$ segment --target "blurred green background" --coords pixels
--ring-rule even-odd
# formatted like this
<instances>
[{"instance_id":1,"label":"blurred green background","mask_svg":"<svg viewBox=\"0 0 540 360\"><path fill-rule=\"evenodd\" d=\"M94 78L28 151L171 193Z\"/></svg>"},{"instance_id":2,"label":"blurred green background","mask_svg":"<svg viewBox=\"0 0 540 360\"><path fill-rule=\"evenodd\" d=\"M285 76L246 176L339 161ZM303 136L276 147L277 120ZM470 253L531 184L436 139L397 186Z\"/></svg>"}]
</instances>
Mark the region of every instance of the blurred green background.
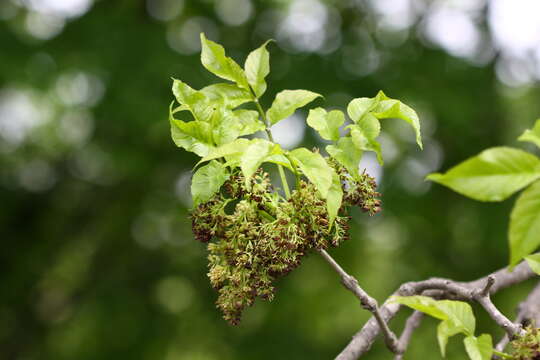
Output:
<instances>
[{"instance_id":1,"label":"blurred green background","mask_svg":"<svg viewBox=\"0 0 540 360\"><path fill-rule=\"evenodd\" d=\"M263 104L268 106L277 90L306 88L326 95L314 105L342 109L353 97L374 96L379 89L414 106L421 116L425 150L415 148L412 130L398 121L386 120L382 140L386 163L382 170L369 153L360 165L377 177L383 196L383 213L372 218L355 211L351 240L331 253L376 298L383 301L400 283L438 275L468 281L505 265L508 257L506 238L508 216L513 200L495 204L480 204L422 180L427 173L447 168L489 146L504 144L528 148L514 139L539 116L540 42L539 1L315 0L1 0L0 13L0 359L151 359L180 360L251 359L330 359L340 351L368 317L325 262L315 254L307 257L301 267L280 281L274 302L259 302L247 311L238 327L227 326L214 306L216 295L206 279L206 249L192 238L188 216L190 171L197 157L173 146L166 114L172 98L170 77L180 78L197 89L217 80L199 64L199 32L223 44L238 62L269 37L277 40L270 46L272 71ZM276 139L285 146L323 146L316 134L304 125L305 112L300 112L275 127ZM433 319L427 319L415 335L406 359L439 358ZM527 283L495 296L495 301L510 316L532 284ZM492 331L497 339L500 331L477 309L480 331ZM365 359L392 358L379 340ZM450 341L449 359L465 358L460 339ZM399 331L407 310L390 325Z\"/></svg>"}]
</instances>

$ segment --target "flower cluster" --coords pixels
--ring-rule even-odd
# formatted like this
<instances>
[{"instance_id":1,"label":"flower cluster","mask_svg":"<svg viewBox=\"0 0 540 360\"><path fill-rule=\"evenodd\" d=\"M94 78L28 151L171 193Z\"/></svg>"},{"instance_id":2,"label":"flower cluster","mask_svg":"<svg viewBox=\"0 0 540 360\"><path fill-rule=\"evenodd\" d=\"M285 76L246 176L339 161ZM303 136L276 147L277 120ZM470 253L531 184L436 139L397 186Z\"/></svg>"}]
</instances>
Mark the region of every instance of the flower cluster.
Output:
<instances>
[{"instance_id":1,"label":"flower cluster","mask_svg":"<svg viewBox=\"0 0 540 360\"><path fill-rule=\"evenodd\" d=\"M533 326L529 326L524 330L526 331L525 335L520 337L516 339L511 342L512 347L514 350L512 355L512 359L517 360L540 360L540 329Z\"/></svg>"},{"instance_id":2,"label":"flower cluster","mask_svg":"<svg viewBox=\"0 0 540 360\"><path fill-rule=\"evenodd\" d=\"M217 306L223 313L225 320L232 324L238 324L244 309L252 305L257 297L268 300L274 297L274 281L299 266L302 258L312 249L326 249L331 246L337 246L348 237L348 218L345 214L347 205L358 205L371 214L380 211L380 201L376 199L375 183L367 174L363 175L360 182L351 180L343 173L344 204L339 215L331 224L326 207L326 203L318 194L314 185L302 180L286 201L273 190L267 174L259 170L251 180L248 188L240 172L233 174L223 187L221 192L208 201L199 205L192 213L192 229L196 239L208 244L209 276L211 284L218 292Z\"/></svg>"},{"instance_id":3,"label":"flower cluster","mask_svg":"<svg viewBox=\"0 0 540 360\"><path fill-rule=\"evenodd\" d=\"M353 179L352 177L343 166L329 158L329 163L336 171L340 178L342 185L344 194L343 199L343 207L352 206L360 207L362 211L367 213L371 216L376 214L381 211L381 201L377 198L382 195L376 191L377 185L374 178L365 172L359 175L358 179Z\"/></svg>"}]
</instances>

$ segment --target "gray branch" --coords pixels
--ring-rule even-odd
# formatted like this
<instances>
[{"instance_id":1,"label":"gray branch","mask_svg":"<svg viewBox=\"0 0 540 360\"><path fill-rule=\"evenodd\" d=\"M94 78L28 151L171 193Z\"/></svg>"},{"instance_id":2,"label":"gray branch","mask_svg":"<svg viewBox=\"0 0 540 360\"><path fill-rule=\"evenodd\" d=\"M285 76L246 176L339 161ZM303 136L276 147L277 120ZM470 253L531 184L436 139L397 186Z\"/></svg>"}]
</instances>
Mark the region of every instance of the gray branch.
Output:
<instances>
[{"instance_id":1,"label":"gray branch","mask_svg":"<svg viewBox=\"0 0 540 360\"><path fill-rule=\"evenodd\" d=\"M525 262L522 262L511 272L504 268L482 278L469 282L457 282L446 279L436 278L418 282L411 282L403 284L393 295L408 296L421 294L438 298L447 298L470 301L475 300L481 304L495 321L509 333L521 332L521 328L517 327L495 308L488 296L505 288L522 282L536 275ZM373 316L359 332L355 334L350 342L336 358L338 360L353 360L358 358L369 350L380 331L380 320ZM401 306L388 300L379 309L380 318L385 324L394 317Z\"/></svg>"},{"instance_id":2,"label":"gray branch","mask_svg":"<svg viewBox=\"0 0 540 360\"><path fill-rule=\"evenodd\" d=\"M371 312L376 320L378 325L382 330L387 347L394 353L399 353L398 340L396 336L389 328L387 324L387 320L381 314L377 301L366 293L359 285L356 279L344 271L344 270L324 249L319 249L318 251L322 256L340 276L344 286L354 294L359 300L363 308Z\"/></svg>"},{"instance_id":3,"label":"gray branch","mask_svg":"<svg viewBox=\"0 0 540 360\"><path fill-rule=\"evenodd\" d=\"M490 275L486 280L486 284L483 290L479 292L474 292L472 299L476 300L479 304L483 306L486 311L497 324L506 331L507 335L511 338L517 335L522 335L524 332L522 328L521 324L515 324L511 321L504 315L500 312L492 302L490 298L489 289L491 288L495 281L494 277Z\"/></svg>"},{"instance_id":4,"label":"gray branch","mask_svg":"<svg viewBox=\"0 0 540 360\"><path fill-rule=\"evenodd\" d=\"M422 312L418 311L414 311L412 315L409 316L407 320L403 331L399 339L399 353L395 356L395 360L403 360L403 356L409 344L411 339L414 332L419 326L424 316Z\"/></svg>"},{"instance_id":5,"label":"gray branch","mask_svg":"<svg viewBox=\"0 0 540 360\"><path fill-rule=\"evenodd\" d=\"M540 326L540 282L529 294L526 299L518 307L518 314L514 322L516 324L520 324L524 326L531 324L535 326ZM499 351L503 352L509 341L509 337L506 333L503 338L497 344L495 348ZM494 356L494 358L499 358Z\"/></svg>"}]
</instances>

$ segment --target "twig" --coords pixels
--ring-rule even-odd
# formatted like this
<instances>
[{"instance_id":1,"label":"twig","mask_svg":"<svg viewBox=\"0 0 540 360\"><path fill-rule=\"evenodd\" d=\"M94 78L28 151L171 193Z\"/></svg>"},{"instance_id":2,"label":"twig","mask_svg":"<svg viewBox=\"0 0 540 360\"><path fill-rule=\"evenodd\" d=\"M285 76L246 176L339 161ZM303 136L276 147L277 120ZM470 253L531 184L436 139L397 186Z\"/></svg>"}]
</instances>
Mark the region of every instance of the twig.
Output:
<instances>
[{"instance_id":1,"label":"twig","mask_svg":"<svg viewBox=\"0 0 540 360\"><path fill-rule=\"evenodd\" d=\"M363 308L371 312L382 330L387 347L394 353L398 354L400 350L398 340L396 336L388 326L386 321L380 312L378 304L376 300L367 294L359 285L356 279L344 271L344 270L324 249L319 249L318 251L322 256L340 276L344 286L354 294L360 301Z\"/></svg>"},{"instance_id":2,"label":"twig","mask_svg":"<svg viewBox=\"0 0 540 360\"><path fill-rule=\"evenodd\" d=\"M399 339L399 347L400 353L395 356L395 360L402 360L405 352L409 344L411 339L414 332L419 326L424 316L422 312L418 311L414 311L412 315L409 316L407 320L403 331Z\"/></svg>"},{"instance_id":3,"label":"twig","mask_svg":"<svg viewBox=\"0 0 540 360\"><path fill-rule=\"evenodd\" d=\"M530 323L534 324L534 326L540 326L540 282L529 294L525 300L518 305L518 314L514 322L516 324L520 324L524 326ZM496 345L495 350L503 352L510 340L508 334L505 334L501 340ZM497 360L499 358L494 356Z\"/></svg>"},{"instance_id":4,"label":"twig","mask_svg":"<svg viewBox=\"0 0 540 360\"><path fill-rule=\"evenodd\" d=\"M274 142L273 136L270 128L271 126L269 121L266 116L266 115L254 93L252 89L253 102L255 102L258 112L266 127L265 129L268 139L272 142ZM287 199L289 199L291 195L290 190L285 173L283 167L279 164L277 164L278 171L280 176L284 191Z\"/></svg>"},{"instance_id":5,"label":"twig","mask_svg":"<svg viewBox=\"0 0 540 360\"><path fill-rule=\"evenodd\" d=\"M536 275L529 267L526 262L522 262L510 273L505 267L487 276L471 282L456 282L446 279L430 279L425 281L408 283L403 284L393 295L408 296L418 294L422 294L440 298L455 298L464 300L471 299L478 290L476 289L485 289L488 282L488 277L492 276L495 281L489 288L487 292L491 295L505 288L522 282ZM350 342L335 359L340 360L354 360L368 351L379 333L380 329L377 319L373 316L364 326L360 331L355 334ZM384 322L387 322L394 317L399 310L400 306L387 300L379 309L380 315Z\"/></svg>"},{"instance_id":6,"label":"twig","mask_svg":"<svg viewBox=\"0 0 540 360\"><path fill-rule=\"evenodd\" d=\"M479 292L474 292L473 299L483 306L486 311L495 322L506 331L508 336L511 338L517 335L522 335L524 332L522 328L521 324L515 324L512 322L497 309L491 300L490 297L489 291L495 282L495 278L491 275L486 278L486 284L483 290Z\"/></svg>"}]
</instances>

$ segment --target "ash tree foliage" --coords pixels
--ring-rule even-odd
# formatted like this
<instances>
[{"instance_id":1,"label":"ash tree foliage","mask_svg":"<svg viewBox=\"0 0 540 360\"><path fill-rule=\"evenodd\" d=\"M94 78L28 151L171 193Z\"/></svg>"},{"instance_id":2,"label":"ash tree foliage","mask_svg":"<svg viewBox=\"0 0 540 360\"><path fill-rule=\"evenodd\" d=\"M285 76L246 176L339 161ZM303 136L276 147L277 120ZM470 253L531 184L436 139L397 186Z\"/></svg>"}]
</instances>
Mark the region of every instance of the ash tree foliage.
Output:
<instances>
[{"instance_id":1,"label":"ash tree foliage","mask_svg":"<svg viewBox=\"0 0 540 360\"><path fill-rule=\"evenodd\" d=\"M254 304L256 298L271 300L275 294L274 281L296 268L307 253L318 251L341 276L345 286L357 296L364 307L373 313L390 349L400 356L405 348L388 327L376 303L324 250L335 247L348 238L349 209L356 205L371 216L382 210L374 179L364 171L359 171L359 163L364 151L374 152L382 166L381 146L377 139L381 131L381 120L393 118L407 122L414 130L418 146L422 148L419 117L411 107L380 92L373 97L356 98L348 104L346 111L316 107L309 110L306 121L328 144L324 150L301 148L286 150L273 140L272 126L292 115L295 111L323 98L320 94L306 90L283 90L275 95L270 108L264 110L258 101L267 91L266 78L270 71L268 41L249 54L243 67L226 55L225 48L201 35L201 63L210 72L224 80L197 90L180 80L173 79L172 90L176 100L171 103L169 114L172 139L176 145L199 156L192 179L192 229L196 239L207 245L211 286L218 291L217 306L228 323L238 324L245 308ZM540 159L529 153L506 146L487 150L443 174L431 174L428 178L474 199L485 201L502 201L517 191L526 188L517 201L511 216L510 232L511 268L525 258L536 273L540 271L540 254L531 255L540 243ZM494 350L491 334L475 334L475 317L469 304L463 301L438 299L420 294L411 296L393 296L389 303L405 305L440 320L437 336L443 358L448 338L463 333L465 350L471 360L490 359L493 354L512 359L532 359L538 346L537 330L533 327L515 333L515 356ZM533 130L527 130L519 139L540 145L540 119ZM276 165L282 184L273 184L262 166L267 163ZM478 300L482 305L489 301L490 282ZM293 173L295 187L289 187L285 171Z\"/></svg>"},{"instance_id":2,"label":"ash tree foliage","mask_svg":"<svg viewBox=\"0 0 540 360\"><path fill-rule=\"evenodd\" d=\"M531 255L540 245L540 159L532 154L518 149L507 147L496 147L488 149L456 166L443 174L431 174L427 178L446 186L461 194L479 201L496 202L505 200L516 192L525 189L518 198L511 213L508 238L510 251L510 269L525 258L537 273L540 266L540 254ZM533 143L540 148L540 118L532 130L526 130L517 140Z\"/></svg>"},{"instance_id":3,"label":"ash tree foliage","mask_svg":"<svg viewBox=\"0 0 540 360\"><path fill-rule=\"evenodd\" d=\"M375 182L368 174L357 171L363 151L375 151L382 164L380 145L376 139L381 130L380 119L400 118L411 124L417 135L417 142L421 147L419 119L410 107L379 92L374 98L359 98L350 102L347 111L352 123L345 126L345 114L339 110L328 111L320 107L310 110L306 122L325 139L333 142L325 148L330 156L323 156L318 149L312 150L301 148L286 150L273 140L271 127L322 96L309 90L283 90L276 95L270 108L264 111L258 101L267 89L266 78L270 71L268 41L249 54L243 68L227 55L223 47L201 35L201 63L208 71L229 82L218 83L196 90L180 80L174 79L172 90L178 104L171 104L170 111L171 134L175 144L202 157L192 178L193 218L193 230L197 239L208 244L210 266L209 277L213 287L219 290L218 307L222 310L225 319L234 324L239 322L242 310L258 297L269 299L273 297L273 281L298 266L302 257L310 250L336 246L347 237L348 224L347 207L358 206L372 215L381 209ZM281 176L285 197L270 183L268 175L260 169L263 163L277 164ZM292 193L287 183L284 168L293 173L297 181ZM266 133L266 138L245 136L257 133ZM349 130L346 135L341 136L341 130Z\"/></svg>"},{"instance_id":4,"label":"ash tree foliage","mask_svg":"<svg viewBox=\"0 0 540 360\"><path fill-rule=\"evenodd\" d=\"M470 305L464 302L447 300L435 300L430 297L422 296L411 296L409 297L393 297L394 301L425 313L441 321L437 329L437 337L441 353L443 357L445 356L446 346L450 337L458 334L464 334L464 346L470 358L474 360L487 359L491 358L493 345L491 336L488 334L483 334L478 337L474 336L475 332L476 321Z\"/></svg>"}]
</instances>

